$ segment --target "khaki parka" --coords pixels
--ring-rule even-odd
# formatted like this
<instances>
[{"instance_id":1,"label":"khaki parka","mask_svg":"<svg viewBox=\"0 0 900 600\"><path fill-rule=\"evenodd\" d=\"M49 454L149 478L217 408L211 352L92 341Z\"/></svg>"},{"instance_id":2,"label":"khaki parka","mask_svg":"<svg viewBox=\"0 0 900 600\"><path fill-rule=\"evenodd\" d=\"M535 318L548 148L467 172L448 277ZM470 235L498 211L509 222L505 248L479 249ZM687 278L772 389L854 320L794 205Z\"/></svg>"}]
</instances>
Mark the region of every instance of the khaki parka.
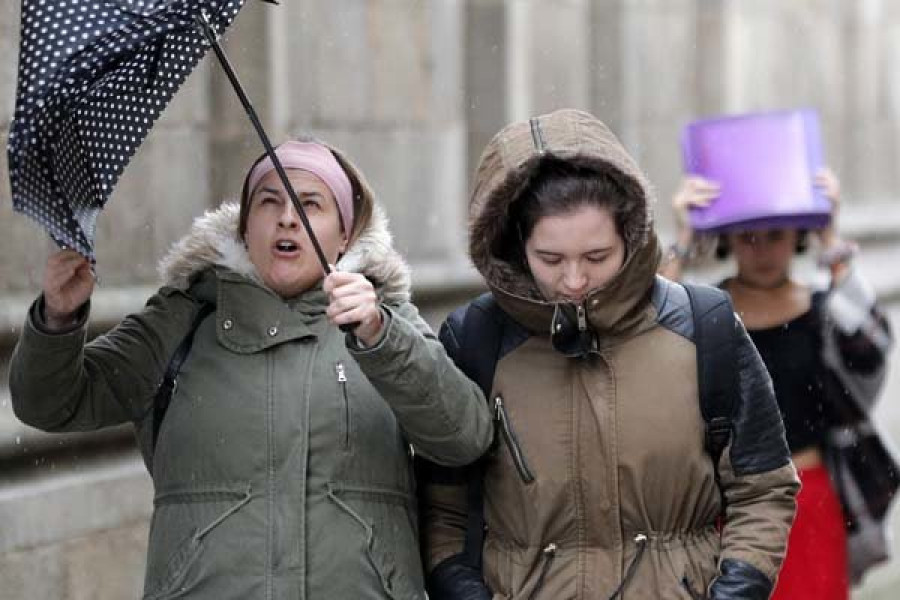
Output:
<instances>
[{"instance_id":1,"label":"khaki parka","mask_svg":"<svg viewBox=\"0 0 900 600\"><path fill-rule=\"evenodd\" d=\"M649 213L654 191L615 137L602 123L584 112L565 110L506 127L488 144L477 170L471 207L470 253L498 305L526 334L502 341L489 397L498 431L491 452L485 457L483 579L495 599L563 600L588 599L768 598L781 563L799 486L789 455L768 375L740 322L736 329L740 386L732 435L718 465L721 488L710 456L704 449L705 422L700 412L696 358L689 301L682 287L655 275L660 256ZM510 207L540 162L549 156L611 174L623 188L637 189L643 201L625 214L626 263L611 282L588 296L579 309L594 336L594 349L585 356L570 359L552 348L549 334L555 306L543 300L529 274L500 256L515 237L507 223ZM445 477L426 486L426 567L437 585L467 578L457 564L466 534L466 485ZM450 317L440 337L459 364L468 364L458 341L478 332L465 331L459 317ZM721 530L716 523L723 508L722 493L726 500Z\"/></svg>"},{"instance_id":2,"label":"khaki parka","mask_svg":"<svg viewBox=\"0 0 900 600\"><path fill-rule=\"evenodd\" d=\"M327 296L318 288L287 302L262 285L237 234L238 206L229 203L197 220L192 231L161 264L166 283L140 313L129 316L112 331L86 344L84 323L66 334L47 334L40 327L40 299L32 309L12 361L10 383L15 412L26 423L47 431L82 431L133 421L155 486L144 599L421 599L425 597L418 541L418 518L411 456L413 451L445 465L469 464L487 449L493 432L482 392L458 371L409 300L409 269L392 248L385 219L376 206L370 223L339 263L338 269L362 272L374 282L388 316L386 333L376 346L366 350L326 321ZM213 303L216 311L199 326L161 430L154 456L150 456L152 400L166 364L187 331L201 303ZM368 203L372 193L363 185Z\"/></svg>"}]
</instances>

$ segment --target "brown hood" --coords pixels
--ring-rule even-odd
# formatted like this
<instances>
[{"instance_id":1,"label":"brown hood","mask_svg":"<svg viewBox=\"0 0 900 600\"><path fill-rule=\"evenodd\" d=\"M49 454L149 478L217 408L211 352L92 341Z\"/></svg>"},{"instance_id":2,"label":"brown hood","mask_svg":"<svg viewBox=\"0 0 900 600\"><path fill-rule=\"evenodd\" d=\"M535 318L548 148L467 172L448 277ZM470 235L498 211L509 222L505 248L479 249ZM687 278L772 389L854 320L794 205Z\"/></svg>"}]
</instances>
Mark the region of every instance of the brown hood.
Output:
<instances>
[{"instance_id":1,"label":"brown hood","mask_svg":"<svg viewBox=\"0 0 900 600\"><path fill-rule=\"evenodd\" d=\"M660 254L657 239L652 227L651 204L656 201L652 187L633 159L606 125L588 113L572 109L565 109L506 126L487 145L478 165L470 208L470 256L502 307L525 326L539 333L549 333L554 306L542 298L530 274L517 265L499 257L497 249L507 242L506 227L510 209L543 159L553 157L581 166L596 168L614 176L624 188L636 191L641 201L633 205L625 220L624 232L627 254L622 270L604 287L591 293L586 300L589 324L603 338L609 340L634 331L648 321L649 294L659 262Z\"/></svg>"}]
</instances>

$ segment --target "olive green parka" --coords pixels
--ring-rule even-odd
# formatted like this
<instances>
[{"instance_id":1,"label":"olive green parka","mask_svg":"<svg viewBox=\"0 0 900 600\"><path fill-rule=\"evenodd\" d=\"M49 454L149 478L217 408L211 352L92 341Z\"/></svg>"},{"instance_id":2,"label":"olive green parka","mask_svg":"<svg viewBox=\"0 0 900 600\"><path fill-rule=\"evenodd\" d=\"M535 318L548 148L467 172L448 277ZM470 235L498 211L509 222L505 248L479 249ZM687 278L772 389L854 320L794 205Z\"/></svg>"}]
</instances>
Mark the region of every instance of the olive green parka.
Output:
<instances>
[{"instance_id":1,"label":"olive green parka","mask_svg":"<svg viewBox=\"0 0 900 600\"><path fill-rule=\"evenodd\" d=\"M110 332L86 343L86 307L79 326L62 334L49 334L41 325L41 298L32 307L11 363L10 384L15 412L23 422L47 431L84 431L132 421L156 488L145 579L144 599L422 599L424 594L412 460L414 452L446 465L468 464L485 452L493 435L482 392L459 372L409 300L409 275L406 265L392 247L385 219L360 175L351 168L351 177L373 207L371 221L338 264L339 269L364 273L375 285L386 313L386 332L376 346L365 349L326 320L327 295L318 288L286 301L262 285L238 235L238 206L229 203L203 216L161 264L165 283L140 312L127 317ZM215 312L200 324L151 457L152 401L167 363L204 302L215 305Z\"/></svg>"}]
</instances>

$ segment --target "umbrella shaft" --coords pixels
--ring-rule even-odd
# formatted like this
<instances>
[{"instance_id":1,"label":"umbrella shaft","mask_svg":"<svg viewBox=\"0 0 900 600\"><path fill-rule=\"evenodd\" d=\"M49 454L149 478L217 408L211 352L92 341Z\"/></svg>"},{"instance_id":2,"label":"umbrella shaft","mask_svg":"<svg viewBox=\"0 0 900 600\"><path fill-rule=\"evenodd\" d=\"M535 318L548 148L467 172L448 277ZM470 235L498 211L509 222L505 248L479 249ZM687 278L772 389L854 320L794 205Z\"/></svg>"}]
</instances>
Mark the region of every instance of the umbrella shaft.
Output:
<instances>
[{"instance_id":1,"label":"umbrella shaft","mask_svg":"<svg viewBox=\"0 0 900 600\"><path fill-rule=\"evenodd\" d=\"M198 24L208 40L239 98L256 131L264 146L267 154L272 161L276 171L297 212L314 248L323 270L326 275L330 274L332 270L315 234L304 210L288 178L286 171L277 156L267 134L228 59L220 45L212 28L205 16L200 16L198 20ZM248 190L249 194L253 190Z\"/></svg>"}]
</instances>

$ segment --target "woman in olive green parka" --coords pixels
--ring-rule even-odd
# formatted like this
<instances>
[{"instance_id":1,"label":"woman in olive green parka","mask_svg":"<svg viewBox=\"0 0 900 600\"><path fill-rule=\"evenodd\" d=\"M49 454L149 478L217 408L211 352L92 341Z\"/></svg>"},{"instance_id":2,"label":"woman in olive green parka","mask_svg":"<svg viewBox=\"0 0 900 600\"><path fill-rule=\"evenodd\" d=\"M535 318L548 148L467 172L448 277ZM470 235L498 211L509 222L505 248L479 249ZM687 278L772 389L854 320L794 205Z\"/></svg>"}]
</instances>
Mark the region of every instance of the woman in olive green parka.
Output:
<instances>
[{"instance_id":1,"label":"woman in olive green parka","mask_svg":"<svg viewBox=\"0 0 900 600\"><path fill-rule=\"evenodd\" d=\"M204 215L161 264L165 284L140 313L128 316L109 333L85 344L85 329L93 280L87 261L68 250L48 259L43 293L31 309L12 362L10 383L15 411L22 421L46 431L84 431L132 421L156 488L143 598L252 599L424 598L411 456L414 452L445 465L463 465L479 457L491 441L490 419L482 393L457 370L409 300L409 274L405 263L392 248L386 222L362 176L339 152L316 143L288 142L277 150L329 261L337 264L337 271L324 279L298 217L267 158L259 160L246 179L241 204L226 204ZM215 309L198 327L154 449L152 443L153 399L167 364L204 303ZM353 333L341 333L339 324L356 324Z\"/></svg>"}]
</instances>

